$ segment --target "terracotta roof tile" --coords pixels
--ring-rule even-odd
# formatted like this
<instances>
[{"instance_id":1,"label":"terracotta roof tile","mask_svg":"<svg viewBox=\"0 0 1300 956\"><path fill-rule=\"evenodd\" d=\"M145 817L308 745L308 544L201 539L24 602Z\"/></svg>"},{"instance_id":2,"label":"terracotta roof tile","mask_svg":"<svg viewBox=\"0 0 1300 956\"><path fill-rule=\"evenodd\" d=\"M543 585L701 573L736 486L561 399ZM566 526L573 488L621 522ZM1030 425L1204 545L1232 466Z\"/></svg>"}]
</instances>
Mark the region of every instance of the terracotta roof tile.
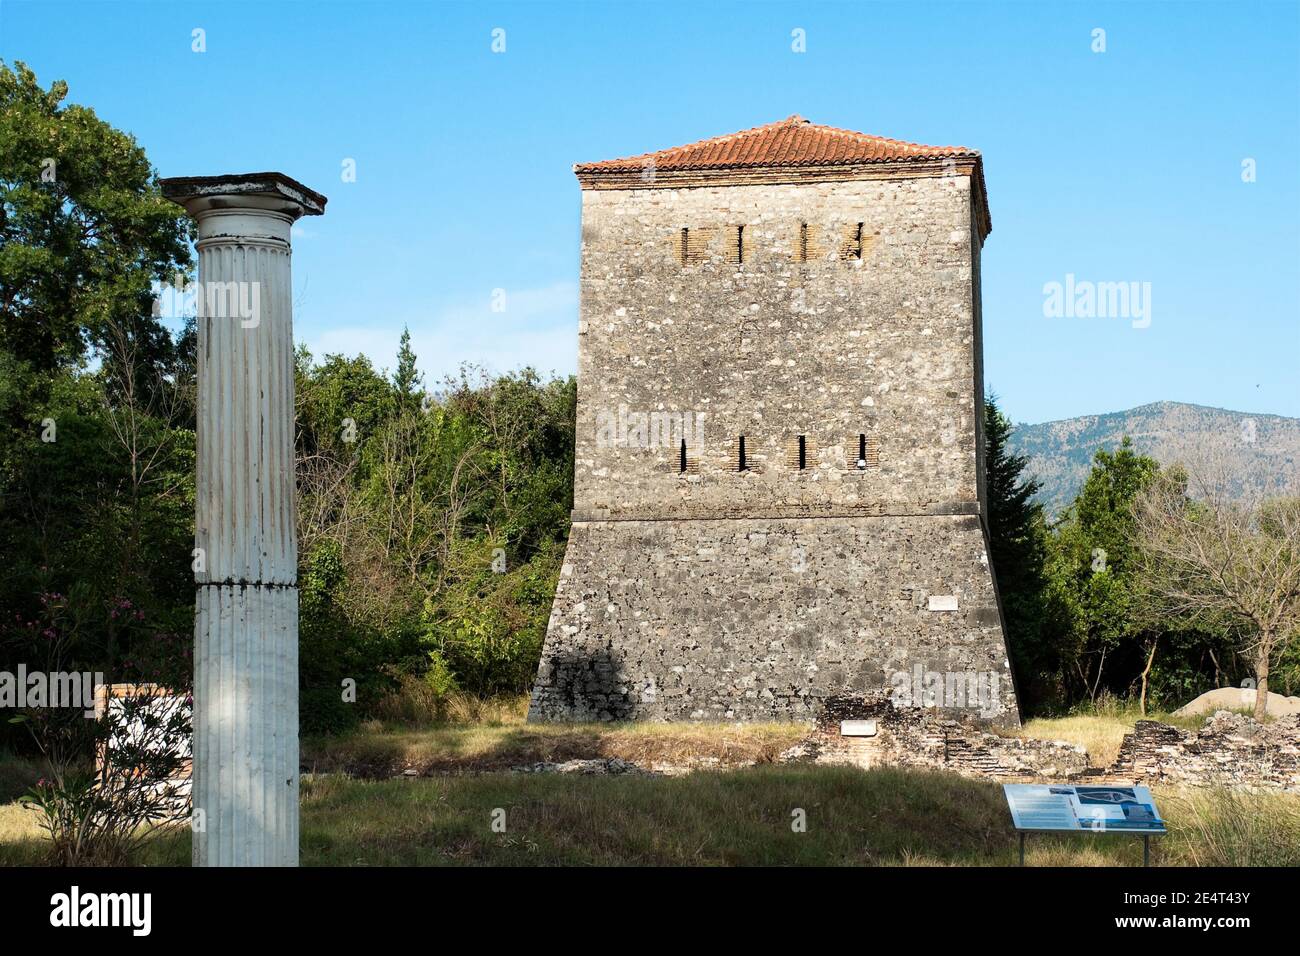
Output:
<instances>
[{"instance_id":1,"label":"terracotta roof tile","mask_svg":"<svg viewBox=\"0 0 1300 956\"><path fill-rule=\"evenodd\" d=\"M623 158L575 165L576 173L592 173L640 170L652 162L655 169L664 171L782 167L809 167L940 159L948 157L978 158L978 152L964 147L923 145L814 124L797 114L778 122L690 144Z\"/></svg>"},{"instance_id":2,"label":"terracotta roof tile","mask_svg":"<svg viewBox=\"0 0 1300 956\"><path fill-rule=\"evenodd\" d=\"M898 166L902 172L914 164L921 164L921 175L934 175L931 163L948 159L959 160L958 168L973 177L976 207L981 237L987 236L991 227L980 152L961 146L930 146L814 124L796 114L778 122L681 146L623 158L575 165L573 169L584 188L627 188L705 184L715 172L721 177L767 177L758 181L784 181L788 175L818 177L836 174L839 167L855 178L874 166ZM894 170L884 169L878 173L891 178ZM651 168L656 175L645 176Z\"/></svg>"}]
</instances>

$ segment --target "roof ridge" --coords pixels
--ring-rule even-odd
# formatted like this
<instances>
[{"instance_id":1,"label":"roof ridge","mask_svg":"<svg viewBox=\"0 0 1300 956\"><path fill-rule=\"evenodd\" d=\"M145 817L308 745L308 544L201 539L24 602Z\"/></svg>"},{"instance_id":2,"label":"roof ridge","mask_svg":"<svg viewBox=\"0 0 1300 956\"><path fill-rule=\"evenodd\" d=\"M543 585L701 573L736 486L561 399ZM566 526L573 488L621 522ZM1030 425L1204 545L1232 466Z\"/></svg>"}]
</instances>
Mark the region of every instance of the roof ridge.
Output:
<instances>
[{"instance_id":1,"label":"roof ridge","mask_svg":"<svg viewBox=\"0 0 1300 956\"><path fill-rule=\"evenodd\" d=\"M686 149L695 149L729 141L767 130L779 128L786 125L795 125L795 121L806 123L811 122L795 114L784 119L729 133L707 138L678 146L667 147L624 158L629 159L641 158Z\"/></svg>"},{"instance_id":2,"label":"roof ridge","mask_svg":"<svg viewBox=\"0 0 1300 956\"><path fill-rule=\"evenodd\" d=\"M933 146L815 123L796 113L777 121L676 146L667 147L615 159L575 164L575 172L586 172L625 169L650 162L665 169L674 167L698 169L761 166L796 166L839 165L858 162L885 163L915 158L933 158L958 156L979 157L979 152L963 146ZM826 138L864 147L855 151L850 147L827 149Z\"/></svg>"},{"instance_id":3,"label":"roof ridge","mask_svg":"<svg viewBox=\"0 0 1300 956\"><path fill-rule=\"evenodd\" d=\"M925 144L882 136L820 124L809 124L815 129L835 135L841 135L856 139L862 139L922 150L957 150L974 155L979 155L979 152L968 147L951 145L947 146L930 146Z\"/></svg>"}]
</instances>

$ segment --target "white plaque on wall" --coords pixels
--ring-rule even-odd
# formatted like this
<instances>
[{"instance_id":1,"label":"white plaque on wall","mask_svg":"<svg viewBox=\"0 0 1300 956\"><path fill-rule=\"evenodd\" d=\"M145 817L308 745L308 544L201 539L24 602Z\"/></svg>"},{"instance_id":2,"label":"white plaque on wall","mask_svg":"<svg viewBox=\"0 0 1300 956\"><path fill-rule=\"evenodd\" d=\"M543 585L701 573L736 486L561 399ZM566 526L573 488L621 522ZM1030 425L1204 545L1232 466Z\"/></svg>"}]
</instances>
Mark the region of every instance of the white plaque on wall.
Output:
<instances>
[{"instance_id":1,"label":"white plaque on wall","mask_svg":"<svg viewBox=\"0 0 1300 956\"><path fill-rule=\"evenodd\" d=\"M877 732L877 720L843 720L840 725L842 736L855 737L868 737L875 736Z\"/></svg>"}]
</instances>

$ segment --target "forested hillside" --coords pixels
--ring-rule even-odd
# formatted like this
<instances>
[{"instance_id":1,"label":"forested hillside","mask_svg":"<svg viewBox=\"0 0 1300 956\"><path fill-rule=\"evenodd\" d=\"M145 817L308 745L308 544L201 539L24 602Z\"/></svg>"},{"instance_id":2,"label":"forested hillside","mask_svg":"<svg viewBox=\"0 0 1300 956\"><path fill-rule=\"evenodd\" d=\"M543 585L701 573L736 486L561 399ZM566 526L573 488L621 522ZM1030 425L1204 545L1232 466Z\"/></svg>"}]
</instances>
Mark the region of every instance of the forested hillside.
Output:
<instances>
[{"instance_id":1,"label":"forested hillside","mask_svg":"<svg viewBox=\"0 0 1300 956\"><path fill-rule=\"evenodd\" d=\"M1240 490L1269 495L1300 492L1300 419L1274 415L1246 413L1177 402L1158 402L1128 410L1034 424L1016 424L1008 443L1010 452L1029 458L1027 471L1042 484L1039 497L1049 515L1058 515L1081 489L1098 449L1113 450L1128 435L1136 451L1166 465L1209 453L1226 462L1238 478Z\"/></svg>"}]
</instances>

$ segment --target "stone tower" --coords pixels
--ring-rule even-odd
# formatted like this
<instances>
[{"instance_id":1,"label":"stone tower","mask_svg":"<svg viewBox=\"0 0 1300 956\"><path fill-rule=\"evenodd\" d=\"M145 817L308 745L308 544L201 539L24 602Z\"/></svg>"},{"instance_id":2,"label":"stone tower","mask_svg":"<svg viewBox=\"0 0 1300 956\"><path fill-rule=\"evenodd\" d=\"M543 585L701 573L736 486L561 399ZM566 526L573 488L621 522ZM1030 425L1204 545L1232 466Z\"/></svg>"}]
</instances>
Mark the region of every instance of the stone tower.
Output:
<instances>
[{"instance_id":1,"label":"stone tower","mask_svg":"<svg viewBox=\"0 0 1300 956\"><path fill-rule=\"evenodd\" d=\"M1018 711L988 552L983 480L980 250L990 228L980 154L964 148L924 146L816 125L795 115L778 123L639 156L575 166L583 198L574 520L530 706L529 719L773 720L812 717L828 695L883 692L902 705L962 710L992 723L1017 724Z\"/></svg>"}]
</instances>

